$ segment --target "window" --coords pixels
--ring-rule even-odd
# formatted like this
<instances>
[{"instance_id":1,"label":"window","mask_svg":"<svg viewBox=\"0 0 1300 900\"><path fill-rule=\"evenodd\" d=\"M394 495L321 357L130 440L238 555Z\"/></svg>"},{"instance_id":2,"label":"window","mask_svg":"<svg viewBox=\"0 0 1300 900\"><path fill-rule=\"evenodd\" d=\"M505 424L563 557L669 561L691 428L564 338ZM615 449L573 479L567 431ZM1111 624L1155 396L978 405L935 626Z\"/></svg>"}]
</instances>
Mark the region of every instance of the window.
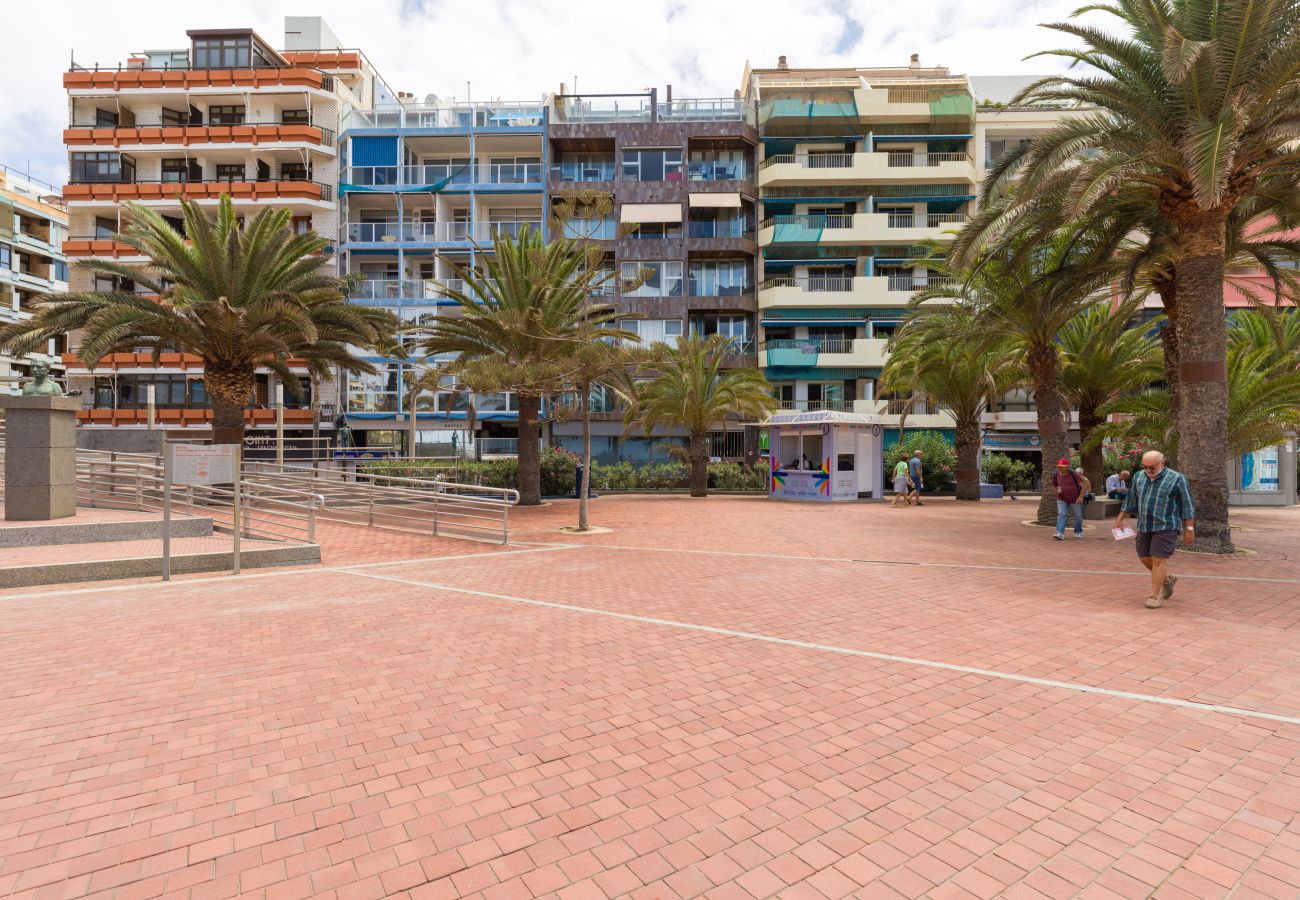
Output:
<instances>
[{"instance_id":1,"label":"window","mask_svg":"<svg viewBox=\"0 0 1300 900\"><path fill-rule=\"evenodd\" d=\"M312 220L310 216L296 216L291 221L291 229L294 234L306 234L312 232Z\"/></svg>"},{"instance_id":2,"label":"window","mask_svg":"<svg viewBox=\"0 0 1300 900\"><path fill-rule=\"evenodd\" d=\"M682 150L650 149L641 150L624 150L623 155L623 178L627 180L642 181L682 181Z\"/></svg>"},{"instance_id":3,"label":"window","mask_svg":"<svg viewBox=\"0 0 1300 900\"><path fill-rule=\"evenodd\" d=\"M656 342L673 343L683 334L683 322L679 319L627 319L619 321L618 326L620 330L636 333L640 339L641 345L646 346Z\"/></svg>"},{"instance_id":4,"label":"window","mask_svg":"<svg viewBox=\"0 0 1300 900\"><path fill-rule=\"evenodd\" d=\"M680 238L682 233L682 227L680 222L649 222L638 224L635 229L629 232L627 236L631 239L651 239Z\"/></svg>"},{"instance_id":5,"label":"window","mask_svg":"<svg viewBox=\"0 0 1300 900\"><path fill-rule=\"evenodd\" d=\"M241 105L217 105L209 107L209 125L234 125L243 124L245 120L245 107Z\"/></svg>"},{"instance_id":6,"label":"window","mask_svg":"<svg viewBox=\"0 0 1300 900\"><path fill-rule=\"evenodd\" d=\"M396 412L398 405L399 364L395 363L388 363L378 372L374 374L349 371L348 383L347 408L349 412Z\"/></svg>"},{"instance_id":7,"label":"window","mask_svg":"<svg viewBox=\"0 0 1300 900\"><path fill-rule=\"evenodd\" d=\"M733 352L744 352L751 349L749 337L750 329L748 316L729 314L707 314L691 318L690 329L693 336L711 336L717 334L731 339Z\"/></svg>"},{"instance_id":8,"label":"window","mask_svg":"<svg viewBox=\"0 0 1300 900\"><path fill-rule=\"evenodd\" d=\"M94 278L94 291L102 293L133 293L135 289L135 284L133 280L120 277L97 274Z\"/></svg>"},{"instance_id":9,"label":"window","mask_svg":"<svg viewBox=\"0 0 1300 900\"><path fill-rule=\"evenodd\" d=\"M245 166L241 163L234 164L218 164L216 167L216 180L229 182L240 181L244 181L246 177Z\"/></svg>"},{"instance_id":10,"label":"window","mask_svg":"<svg viewBox=\"0 0 1300 900\"><path fill-rule=\"evenodd\" d=\"M690 296L739 296L749 291L748 265L745 260L709 260L690 262Z\"/></svg>"},{"instance_id":11,"label":"window","mask_svg":"<svg viewBox=\"0 0 1300 900\"><path fill-rule=\"evenodd\" d=\"M0 268L10 270L12 269L12 249L7 244L0 244Z\"/></svg>"},{"instance_id":12,"label":"window","mask_svg":"<svg viewBox=\"0 0 1300 900\"><path fill-rule=\"evenodd\" d=\"M111 239L118 231L117 220L103 217L96 217L94 235L95 239Z\"/></svg>"},{"instance_id":13,"label":"window","mask_svg":"<svg viewBox=\"0 0 1300 900\"><path fill-rule=\"evenodd\" d=\"M53 263L54 281L68 282L68 267L66 262L61 260L55 260Z\"/></svg>"},{"instance_id":14,"label":"window","mask_svg":"<svg viewBox=\"0 0 1300 900\"><path fill-rule=\"evenodd\" d=\"M311 169L309 165L301 163L282 163L280 169L280 178L284 181L311 181Z\"/></svg>"},{"instance_id":15,"label":"window","mask_svg":"<svg viewBox=\"0 0 1300 900\"><path fill-rule=\"evenodd\" d=\"M119 114L115 111L96 108L95 126L100 128L111 127L115 127L119 125Z\"/></svg>"},{"instance_id":16,"label":"window","mask_svg":"<svg viewBox=\"0 0 1300 900\"><path fill-rule=\"evenodd\" d=\"M177 183L191 181L202 181L202 173L197 161L189 160L182 158L162 159L161 170L162 182Z\"/></svg>"},{"instance_id":17,"label":"window","mask_svg":"<svg viewBox=\"0 0 1300 900\"><path fill-rule=\"evenodd\" d=\"M665 261L634 261L620 263L620 278L626 286L624 293L628 296L667 297L682 297L683 266L681 262Z\"/></svg>"},{"instance_id":18,"label":"window","mask_svg":"<svg viewBox=\"0 0 1300 900\"><path fill-rule=\"evenodd\" d=\"M113 152L73 152L71 156L71 182L76 183L130 183L134 181L135 175L134 161L129 157Z\"/></svg>"},{"instance_id":19,"label":"window","mask_svg":"<svg viewBox=\"0 0 1300 900\"><path fill-rule=\"evenodd\" d=\"M748 151L739 149L692 151L690 155L689 174L691 180L745 180L747 176L747 163Z\"/></svg>"},{"instance_id":20,"label":"window","mask_svg":"<svg viewBox=\"0 0 1300 900\"><path fill-rule=\"evenodd\" d=\"M151 384L155 392L155 405L160 408L208 408L209 400L201 377L189 378L179 374L135 375L120 375L113 378L95 378L95 407L100 408L146 408L148 403L148 389Z\"/></svg>"},{"instance_id":21,"label":"window","mask_svg":"<svg viewBox=\"0 0 1300 900\"><path fill-rule=\"evenodd\" d=\"M197 69L216 68L250 67L252 55L251 39L247 37L229 37L227 38L195 39L193 43L194 65Z\"/></svg>"},{"instance_id":22,"label":"window","mask_svg":"<svg viewBox=\"0 0 1300 900\"><path fill-rule=\"evenodd\" d=\"M293 110L283 110L281 113L281 124L309 124L309 114L307 109L295 109Z\"/></svg>"},{"instance_id":23,"label":"window","mask_svg":"<svg viewBox=\"0 0 1300 900\"><path fill-rule=\"evenodd\" d=\"M689 220L689 237L710 239L717 238L744 238L748 230L748 221L743 209L697 208L690 211Z\"/></svg>"},{"instance_id":24,"label":"window","mask_svg":"<svg viewBox=\"0 0 1300 900\"><path fill-rule=\"evenodd\" d=\"M175 110L164 107L161 114L161 119L164 126L183 126L189 124L190 116L188 111Z\"/></svg>"}]
</instances>

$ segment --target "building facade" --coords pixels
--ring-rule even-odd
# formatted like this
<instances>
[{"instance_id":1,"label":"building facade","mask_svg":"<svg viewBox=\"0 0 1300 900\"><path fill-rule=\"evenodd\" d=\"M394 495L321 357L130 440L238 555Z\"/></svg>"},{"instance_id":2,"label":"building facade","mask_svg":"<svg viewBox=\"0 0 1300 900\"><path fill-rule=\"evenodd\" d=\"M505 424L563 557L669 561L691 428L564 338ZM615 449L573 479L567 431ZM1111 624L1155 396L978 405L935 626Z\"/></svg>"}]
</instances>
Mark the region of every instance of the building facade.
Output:
<instances>
[{"instance_id":1,"label":"building facade","mask_svg":"<svg viewBox=\"0 0 1300 900\"><path fill-rule=\"evenodd\" d=\"M50 185L20 174L0 165L0 326L31 317L31 302L42 295L64 292L68 289L67 261L62 248L68 225L68 217L58 190ZM62 354L65 340L61 337L51 340L43 350L20 357L0 353L0 393L16 394L21 392L21 380L29 376L31 364L39 360L50 366L52 378L61 383L64 379Z\"/></svg>"},{"instance_id":2,"label":"building facade","mask_svg":"<svg viewBox=\"0 0 1300 900\"><path fill-rule=\"evenodd\" d=\"M289 18L287 49L278 52L250 29L190 30L185 47L136 53L118 64L75 63L63 78L68 98L68 126L64 133L70 175L64 191L69 225L62 249L73 262L71 289L138 289L133 281L96 276L75 266L75 260L95 255L142 267L147 260L113 237L123 229L126 201L152 208L182 233L180 197L214 208L221 194L231 195L237 214L248 217L269 206L291 209L293 228L329 236L338 233L338 130L345 109L373 107L376 77L359 51L342 49L321 20ZM78 356L75 333L64 356L70 384L86 399L80 422L90 428L157 428L193 433L209 430L210 406L203 387L201 359L180 353L123 352L107 355L92 372ZM311 428L321 408L327 419L338 398L332 384L312 385L300 364L300 391L286 390L286 427L300 435ZM261 371L246 419L253 429L273 424L274 375ZM322 268L336 270L332 250L321 257Z\"/></svg>"}]
</instances>

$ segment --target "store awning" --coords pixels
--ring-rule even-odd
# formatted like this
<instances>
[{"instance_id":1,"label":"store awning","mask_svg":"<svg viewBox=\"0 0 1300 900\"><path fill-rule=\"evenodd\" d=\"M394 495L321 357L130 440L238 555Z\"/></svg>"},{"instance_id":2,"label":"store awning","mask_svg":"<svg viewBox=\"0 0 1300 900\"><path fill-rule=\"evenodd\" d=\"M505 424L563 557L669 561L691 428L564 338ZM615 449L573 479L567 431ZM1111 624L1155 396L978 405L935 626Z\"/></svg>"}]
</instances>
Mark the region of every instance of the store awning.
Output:
<instances>
[{"instance_id":1,"label":"store awning","mask_svg":"<svg viewBox=\"0 0 1300 900\"><path fill-rule=\"evenodd\" d=\"M682 217L681 203L643 204L632 204L624 203L621 209L621 221L625 223L644 223L681 222Z\"/></svg>"},{"instance_id":2,"label":"store awning","mask_svg":"<svg viewBox=\"0 0 1300 900\"><path fill-rule=\"evenodd\" d=\"M692 193L688 195L690 207L697 208L701 207L712 208L742 208L741 194L737 192L729 193Z\"/></svg>"}]
</instances>

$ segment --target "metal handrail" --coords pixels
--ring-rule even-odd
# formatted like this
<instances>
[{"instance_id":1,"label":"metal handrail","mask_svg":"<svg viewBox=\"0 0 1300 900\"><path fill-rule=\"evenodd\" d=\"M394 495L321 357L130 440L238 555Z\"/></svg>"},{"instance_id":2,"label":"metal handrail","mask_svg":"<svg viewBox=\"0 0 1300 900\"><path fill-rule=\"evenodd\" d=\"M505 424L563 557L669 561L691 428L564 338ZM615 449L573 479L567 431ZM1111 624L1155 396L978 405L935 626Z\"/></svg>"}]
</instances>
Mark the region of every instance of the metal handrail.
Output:
<instances>
[{"instance_id":1,"label":"metal handrail","mask_svg":"<svg viewBox=\"0 0 1300 900\"><path fill-rule=\"evenodd\" d=\"M329 518L349 522L430 530L434 534L448 534L474 537L491 536L506 544L509 536L509 508L519 502L518 490L456 483L436 478L416 478L375 474L332 467L302 465L292 462L279 463L247 461L245 467L251 477L260 478L264 483L294 486L320 493L327 501Z\"/></svg>"}]
</instances>

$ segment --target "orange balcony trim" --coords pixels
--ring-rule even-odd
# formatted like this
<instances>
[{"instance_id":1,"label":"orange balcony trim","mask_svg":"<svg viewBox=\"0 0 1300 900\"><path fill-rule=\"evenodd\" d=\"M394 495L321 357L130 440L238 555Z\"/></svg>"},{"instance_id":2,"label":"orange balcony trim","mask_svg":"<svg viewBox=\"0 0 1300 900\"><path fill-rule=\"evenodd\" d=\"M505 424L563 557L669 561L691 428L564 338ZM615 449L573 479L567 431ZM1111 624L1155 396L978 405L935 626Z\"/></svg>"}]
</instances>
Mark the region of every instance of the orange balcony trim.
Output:
<instances>
[{"instance_id":1,"label":"orange balcony trim","mask_svg":"<svg viewBox=\"0 0 1300 900\"><path fill-rule=\"evenodd\" d=\"M179 126L157 127L79 128L64 129L64 143L69 146L125 146L161 144L185 146L224 143L266 144L291 142L321 144L323 140L322 129L313 126L298 124L285 125L272 123L241 126Z\"/></svg>"},{"instance_id":2,"label":"orange balcony trim","mask_svg":"<svg viewBox=\"0 0 1300 900\"><path fill-rule=\"evenodd\" d=\"M88 424L120 426L148 424L148 409L80 409L76 414L79 421ZM163 425L205 425L211 421L212 413L211 409L169 409L155 408L154 422ZM256 408L244 410L245 426L266 427L275 424L275 411L271 409ZM285 409L284 414L285 424L298 426L311 424L313 417L311 409Z\"/></svg>"},{"instance_id":3,"label":"orange balcony trim","mask_svg":"<svg viewBox=\"0 0 1300 900\"><path fill-rule=\"evenodd\" d=\"M237 87L294 86L321 89L323 84L323 73L309 68L290 67L286 68L224 69L176 71L140 70L76 71L64 72L63 87L71 89L104 89L115 90L164 88L191 89L207 87Z\"/></svg>"},{"instance_id":4,"label":"orange balcony trim","mask_svg":"<svg viewBox=\"0 0 1300 900\"><path fill-rule=\"evenodd\" d=\"M130 245L107 239L69 239L62 242L62 249L65 256L72 257L118 257L139 255L139 251Z\"/></svg>"},{"instance_id":5,"label":"orange balcony trim","mask_svg":"<svg viewBox=\"0 0 1300 900\"><path fill-rule=\"evenodd\" d=\"M321 186L313 182L303 181L256 182L214 182L151 183L110 183L70 184L64 187L64 199L71 201L97 201L156 200L179 196L195 199L217 199L225 192L237 198L254 199L274 199L278 198L316 200L321 200Z\"/></svg>"}]
</instances>

